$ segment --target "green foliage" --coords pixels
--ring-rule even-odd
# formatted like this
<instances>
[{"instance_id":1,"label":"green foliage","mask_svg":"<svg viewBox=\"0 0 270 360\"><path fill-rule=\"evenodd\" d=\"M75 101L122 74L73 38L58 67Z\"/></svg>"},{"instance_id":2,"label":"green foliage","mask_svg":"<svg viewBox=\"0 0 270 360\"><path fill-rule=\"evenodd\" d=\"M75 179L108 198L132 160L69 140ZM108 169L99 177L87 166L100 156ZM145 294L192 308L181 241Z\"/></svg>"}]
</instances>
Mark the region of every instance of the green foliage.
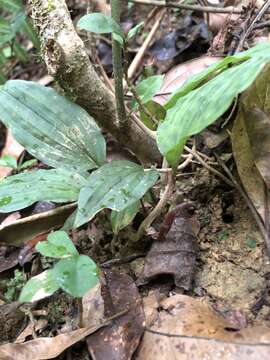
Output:
<instances>
[{"instance_id":1,"label":"green foliage","mask_svg":"<svg viewBox=\"0 0 270 360\"><path fill-rule=\"evenodd\" d=\"M140 199L145 193L157 180L159 176L157 170L144 171L143 167L129 161L119 160L104 165L90 175L85 186L82 189L79 195L78 208L74 226L78 227L82 225L93 218L97 212L105 208L109 208L120 212Z\"/></svg>"},{"instance_id":2,"label":"green foliage","mask_svg":"<svg viewBox=\"0 0 270 360\"><path fill-rule=\"evenodd\" d=\"M158 103L155 102L151 100L144 104L144 106L156 121L157 120L158 122L163 121L166 115L166 111L164 107ZM157 124L153 122L153 120L147 115L146 115L144 111L140 111L140 118L143 123L149 128L152 130L156 130L157 126Z\"/></svg>"},{"instance_id":3,"label":"green foliage","mask_svg":"<svg viewBox=\"0 0 270 360\"><path fill-rule=\"evenodd\" d=\"M45 271L38 275L30 279L23 288L19 298L19 302L34 302L49 296L59 289L59 285L56 280L53 270L50 269Z\"/></svg>"},{"instance_id":4,"label":"green foliage","mask_svg":"<svg viewBox=\"0 0 270 360\"><path fill-rule=\"evenodd\" d=\"M17 162L16 158L10 155L3 155L0 159L0 166L7 167L9 167L13 169L17 169Z\"/></svg>"},{"instance_id":5,"label":"green foliage","mask_svg":"<svg viewBox=\"0 0 270 360\"><path fill-rule=\"evenodd\" d=\"M36 247L36 251L37 249L43 256L55 258L63 258L78 255L78 253L74 245L70 240L68 236L65 232L61 231L57 231L55 232L50 234L45 242L39 242Z\"/></svg>"},{"instance_id":6,"label":"green foliage","mask_svg":"<svg viewBox=\"0 0 270 360\"><path fill-rule=\"evenodd\" d=\"M47 241L39 243L35 248L43 255L61 259L61 260L56 263L53 268L45 271L29 280L23 289L20 295L19 301L24 302L31 302L36 301L51 295L60 288L62 289L74 297L82 297L89 289L97 284L99 280L98 269L94 261L87 256L83 255L79 255L75 247L70 239L64 231L56 231L48 236Z\"/></svg>"},{"instance_id":7,"label":"green foliage","mask_svg":"<svg viewBox=\"0 0 270 360\"><path fill-rule=\"evenodd\" d=\"M17 161L15 157L11 155L3 155L0 159L0 166L5 167L9 167L13 169L13 170L17 170L19 171L30 167L37 163L37 160L35 159L28 160L24 162L21 164L17 163Z\"/></svg>"},{"instance_id":8,"label":"green foliage","mask_svg":"<svg viewBox=\"0 0 270 360\"><path fill-rule=\"evenodd\" d=\"M24 146L28 152L44 163L53 167L58 167L65 168L79 172L95 168L104 163L106 158L106 144L100 130L94 121L85 110L73 103L63 96L58 95L56 91L33 82L20 80L12 80L7 82L0 90L0 117L4 124L11 129L16 140Z\"/></svg>"},{"instance_id":9,"label":"green foliage","mask_svg":"<svg viewBox=\"0 0 270 360\"><path fill-rule=\"evenodd\" d=\"M0 182L0 212L9 212L18 210L26 207L38 201L44 200L47 201L53 201L57 203L63 203L76 201L81 188L85 184L85 180L81 175L69 172L62 169L53 169L51 170L40 170L22 173L12 176L6 178Z\"/></svg>"},{"instance_id":10,"label":"green foliage","mask_svg":"<svg viewBox=\"0 0 270 360\"><path fill-rule=\"evenodd\" d=\"M261 44L250 50L234 56L226 58L222 61L211 66L203 72L190 80L181 89L176 91L166 105L167 111L165 119L158 127L157 139L159 148L161 152L172 166L177 166L186 141L188 137L198 133L212 123L226 111L232 103L235 97L249 87L263 68L270 60L270 46L267 42L266 44Z\"/></svg>"},{"instance_id":11,"label":"green foliage","mask_svg":"<svg viewBox=\"0 0 270 360\"><path fill-rule=\"evenodd\" d=\"M65 291L74 297L82 297L89 289L93 287L97 284L99 280L98 269L96 265L92 259L85 255L77 255L61 260L55 265L54 270L54 275L60 287Z\"/></svg>"},{"instance_id":12,"label":"green foliage","mask_svg":"<svg viewBox=\"0 0 270 360\"><path fill-rule=\"evenodd\" d=\"M57 167L57 169L32 171L8 177L0 183L0 212L8 212L21 209L41 200L60 202L67 202L78 201L79 210L69 220L69 224L64 228L77 227L92 219L95 214L106 207L120 212L139 200L144 194L157 180L158 174L154 169L145 173L141 166L127 161L116 161L104 165L106 158L106 146L104 137L93 119L81 108L58 94L53 90L31 82L16 80L8 82L0 88L0 118L11 130L16 139L33 155L45 164ZM86 170L92 170L98 168L89 175ZM23 169L23 163L19 169Z\"/></svg>"},{"instance_id":13,"label":"green foliage","mask_svg":"<svg viewBox=\"0 0 270 360\"><path fill-rule=\"evenodd\" d=\"M16 269L14 273L14 277L7 281L6 286L7 286L7 290L4 294L4 297L9 301L13 301L17 299L19 293L25 284L27 280L26 275L25 273L20 271Z\"/></svg>"},{"instance_id":14,"label":"green foliage","mask_svg":"<svg viewBox=\"0 0 270 360\"><path fill-rule=\"evenodd\" d=\"M26 62L28 59L28 55L26 50L17 40L17 35L23 33L24 33L33 44L36 49L39 49L39 40L34 30L29 18L25 13L23 4L21 1L7 0L0 0L0 10L4 11L5 17L0 16L0 63L2 70L7 62L9 58L13 55L18 58L19 61ZM5 75L2 71L0 78L0 83L3 83L5 80Z\"/></svg>"},{"instance_id":15,"label":"green foliage","mask_svg":"<svg viewBox=\"0 0 270 360\"><path fill-rule=\"evenodd\" d=\"M164 77L164 75L155 75L147 78L141 81L136 87L136 91L139 96L142 103L143 104L145 104L150 101L160 88L162 84Z\"/></svg>"},{"instance_id":16,"label":"green foliage","mask_svg":"<svg viewBox=\"0 0 270 360\"><path fill-rule=\"evenodd\" d=\"M130 29L127 35L127 40L129 40L136 36L137 34L141 29L144 24L143 20L142 22L138 23L137 25Z\"/></svg>"},{"instance_id":17,"label":"green foliage","mask_svg":"<svg viewBox=\"0 0 270 360\"><path fill-rule=\"evenodd\" d=\"M91 13L82 17L79 21L77 25L78 28L84 30L95 33L111 33L114 39L122 46L124 46L124 43L134 37L140 30L144 23L145 22L141 22L131 29L130 29L126 37L120 25L110 16L105 15L101 13Z\"/></svg>"},{"instance_id":18,"label":"green foliage","mask_svg":"<svg viewBox=\"0 0 270 360\"><path fill-rule=\"evenodd\" d=\"M99 33L111 33L116 36L115 37L115 41L116 40L122 45L125 37L124 33L119 24L113 20L110 16L107 16L101 13L91 13L84 16L79 20L78 25L77 25L79 29L82 29L90 32Z\"/></svg>"},{"instance_id":19,"label":"green foliage","mask_svg":"<svg viewBox=\"0 0 270 360\"><path fill-rule=\"evenodd\" d=\"M111 221L112 227L114 234L118 234L121 229L122 229L131 223L134 218L139 210L140 206L140 203L141 202L137 201L132 204L121 211L112 211L111 214Z\"/></svg>"}]
</instances>

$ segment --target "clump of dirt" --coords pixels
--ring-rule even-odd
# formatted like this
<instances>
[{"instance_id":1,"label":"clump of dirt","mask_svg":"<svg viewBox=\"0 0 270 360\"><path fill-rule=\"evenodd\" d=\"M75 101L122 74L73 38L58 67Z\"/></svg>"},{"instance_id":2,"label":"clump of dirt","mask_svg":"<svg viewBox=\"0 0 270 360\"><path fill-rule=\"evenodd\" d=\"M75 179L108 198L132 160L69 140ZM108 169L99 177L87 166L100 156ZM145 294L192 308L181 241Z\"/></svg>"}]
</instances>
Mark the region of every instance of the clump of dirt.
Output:
<instances>
[{"instance_id":1,"label":"clump of dirt","mask_svg":"<svg viewBox=\"0 0 270 360\"><path fill-rule=\"evenodd\" d=\"M253 217L245 202L236 190L228 189L221 189L217 182L210 181L208 172L204 169L202 174L198 173L196 177L200 179L197 185L195 185L190 193L197 196L198 215L201 221L201 229L199 236L200 253L198 255L198 269L195 283L195 288L200 294L204 294L217 309L224 313L233 309L240 309L250 321L258 319L270 322L270 308L268 302L270 298L268 291L269 283L267 279L270 272L270 262L265 252L264 242ZM205 202L203 189L207 190L207 202ZM200 189L199 194L196 190L196 186Z\"/></svg>"}]
</instances>

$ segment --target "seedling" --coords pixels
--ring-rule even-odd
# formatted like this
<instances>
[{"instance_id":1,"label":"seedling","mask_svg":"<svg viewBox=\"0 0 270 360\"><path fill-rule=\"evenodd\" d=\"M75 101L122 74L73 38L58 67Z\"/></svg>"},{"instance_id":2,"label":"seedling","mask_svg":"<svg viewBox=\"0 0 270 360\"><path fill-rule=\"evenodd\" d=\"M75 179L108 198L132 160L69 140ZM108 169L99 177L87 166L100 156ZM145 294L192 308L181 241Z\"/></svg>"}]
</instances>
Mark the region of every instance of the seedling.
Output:
<instances>
[{"instance_id":1,"label":"seedling","mask_svg":"<svg viewBox=\"0 0 270 360\"><path fill-rule=\"evenodd\" d=\"M19 302L33 302L44 298L51 295L60 288L75 298L80 298L91 288L99 282L99 269L93 260L89 257L85 255L80 255L65 231L55 231L48 236L47 241L40 242L36 245L36 249L41 255L57 259L60 259L53 267L30 279L23 288L19 298Z\"/></svg>"}]
</instances>

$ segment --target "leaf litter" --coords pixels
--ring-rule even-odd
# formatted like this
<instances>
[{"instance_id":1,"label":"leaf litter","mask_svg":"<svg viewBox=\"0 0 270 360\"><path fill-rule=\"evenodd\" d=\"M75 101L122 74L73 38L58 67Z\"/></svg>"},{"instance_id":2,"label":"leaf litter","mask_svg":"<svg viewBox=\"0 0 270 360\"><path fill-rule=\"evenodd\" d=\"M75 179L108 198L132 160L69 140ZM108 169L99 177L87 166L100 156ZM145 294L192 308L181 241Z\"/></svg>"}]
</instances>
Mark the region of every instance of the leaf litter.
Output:
<instances>
[{"instance_id":1,"label":"leaf litter","mask_svg":"<svg viewBox=\"0 0 270 360\"><path fill-rule=\"evenodd\" d=\"M220 313L225 314L228 309L235 307L243 308L248 311L255 304L259 310L263 295L259 290L265 290L264 276L267 272L267 266L263 274L259 270L264 266L262 248L262 240L259 234L251 227L247 227L247 223L254 223L247 217L243 222L243 214L239 215L240 219L236 219L233 225L228 224L223 221L222 217L230 213L223 204L215 202L224 202L227 195L227 188L223 197L217 191L219 184L208 184L204 186L210 198L206 205L203 201L202 187L197 175L190 189L189 180L177 185L189 197L197 198L193 195L198 190L198 196L197 203L202 232L199 236L197 246L202 251L192 250L194 266L194 256L196 252L199 271L191 276L189 283L195 282L194 292L201 295L205 291L209 295L206 301L212 300L215 307L220 301L221 306L217 306ZM150 307L144 306L147 327L141 344L134 358L150 360L154 350L155 359L185 359L193 356L199 359L207 358L236 359L255 359L259 355L261 359L269 359L269 351L263 342L269 343L269 329L261 327L242 329L211 310L202 302L203 297L197 300L181 295L173 295L174 290L170 293L163 294L160 287ZM143 321L140 313L137 331L129 345L127 340L123 344L119 329L129 327L134 318L134 313L130 315L123 304L130 304L131 298L126 303L121 297L123 292L119 291L119 295L112 302L120 311L127 311L109 325L97 332L108 332L109 336L115 337L106 346L106 351L113 356L124 356L123 359L129 358L138 345L142 330ZM26 342L23 347L12 349L11 343L6 346L11 355L18 358L18 349L23 349L27 352L19 353L28 358L34 353L33 358L50 358L46 356L56 356L72 344L83 338L86 335L76 331L67 332L64 337L40 338L40 354L34 355L39 351L37 338ZM103 310L105 306L100 289L84 298L83 309L85 323L90 318L94 324L104 322L106 311L110 313L111 309ZM118 293L116 289L121 288L127 290L126 284L130 285L132 289L131 294L135 303L140 300L133 281L122 276L117 268L117 275L124 284L116 284L112 286L112 294ZM87 341L90 345L90 352L94 353L96 347L104 345L104 338L98 337L103 344L88 339L96 339L98 334L94 333L88 337ZM23 244L30 235L20 237L20 228L15 225L15 233L10 233L10 239L18 236L17 244ZM245 213L242 205L232 210L235 218L238 211ZM38 219L33 217L33 222L29 221L28 230L31 234L31 228ZM175 78L173 74L171 82L178 84L184 80ZM206 233L206 227L202 221L210 221L210 230ZM258 207L263 216L264 203L262 201ZM234 293L224 293L227 287L232 287ZM148 331L150 330L167 333L161 335ZM110 273L108 283L112 282L111 278L117 278ZM232 282L228 285L225 281L232 276ZM211 278L207 277L211 271L215 275ZM44 224L41 232L49 229ZM64 340L64 346L59 345L59 340ZM119 342L116 353L111 353ZM250 280L255 281L251 290ZM7 239L4 231L1 239ZM144 301L145 305L149 297L145 296ZM146 296L144 286L141 293ZM267 111L263 110L263 119ZM211 341L213 337L220 341ZM235 202L242 202L236 197ZM254 169L254 158L251 163ZM235 233L242 231L241 236ZM212 178L209 182L216 182ZM59 219L59 226L63 219ZM264 176L258 171L261 178ZM237 227L234 233L233 226ZM192 232L193 239L196 234ZM152 320L156 318L157 324ZM254 173L249 173L252 178ZM205 218L210 215L210 220ZM96 350L97 356L101 355ZM262 168L256 165L256 169ZM267 308L261 309L267 312ZM184 256L181 261L185 262ZM152 319L148 316L150 312ZM217 219L212 218L217 215Z\"/></svg>"}]
</instances>

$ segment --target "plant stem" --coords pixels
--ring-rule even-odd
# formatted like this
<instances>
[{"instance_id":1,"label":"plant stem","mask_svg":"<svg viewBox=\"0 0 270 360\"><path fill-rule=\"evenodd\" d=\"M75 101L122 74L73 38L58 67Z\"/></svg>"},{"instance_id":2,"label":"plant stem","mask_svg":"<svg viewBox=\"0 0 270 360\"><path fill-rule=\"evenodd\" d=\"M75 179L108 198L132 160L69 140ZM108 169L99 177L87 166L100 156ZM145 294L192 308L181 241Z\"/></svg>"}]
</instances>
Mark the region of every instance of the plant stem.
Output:
<instances>
[{"instance_id":1,"label":"plant stem","mask_svg":"<svg viewBox=\"0 0 270 360\"><path fill-rule=\"evenodd\" d=\"M124 101L123 80L122 52L122 49L120 45L116 40L112 39L113 63L113 70L114 74L115 86L116 106L120 125L124 125L127 119ZM111 0L111 15L114 20L120 25L121 1L122 0Z\"/></svg>"},{"instance_id":2,"label":"plant stem","mask_svg":"<svg viewBox=\"0 0 270 360\"><path fill-rule=\"evenodd\" d=\"M155 207L143 221L140 225L140 226L136 234L135 241L137 241L141 238L145 231L160 214L170 198L172 194L174 186L174 177L172 172L169 172L165 175L167 175L167 184L166 184L164 192L161 197L159 201Z\"/></svg>"},{"instance_id":3,"label":"plant stem","mask_svg":"<svg viewBox=\"0 0 270 360\"><path fill-rule=\"evenodd\" d=\"M78 328L82 328L84 324L83 323L83 308L82 297L81 297L77 299L78 313Z\"/></svg>"},{"instance_id":4,"label":"plant stem","mask_svg":"<svg viewBox=\"0 0 270 360\"><path fill-rule=\"evenodd\" d=\"M132 83L128 77L126 77L126 81L129 89L133 95L138 104L139 107L142 112L144 112L147 117L151 120L154 125L158 125L158 121L151 113L142 102L137 92L135 87Z\"/></svg>"},{"instance_id":5,"label":"plant stem","mask_svg":"<svg viewBox=\"0 0 270 360\"><path fill-rule=\"evenodd\" d=\"M228 7L224 8L209 6L202 6L196 5L182 4L171 2L164 1L164 2L153 0L129 0L129 2L137 4L141 4L145 5L161 7L174 8L185 10L198 11L208 13L215 13L236 14L240 14L243 12L241 9L237 9L232 7Z\"/></svg>"}]
</instances>

